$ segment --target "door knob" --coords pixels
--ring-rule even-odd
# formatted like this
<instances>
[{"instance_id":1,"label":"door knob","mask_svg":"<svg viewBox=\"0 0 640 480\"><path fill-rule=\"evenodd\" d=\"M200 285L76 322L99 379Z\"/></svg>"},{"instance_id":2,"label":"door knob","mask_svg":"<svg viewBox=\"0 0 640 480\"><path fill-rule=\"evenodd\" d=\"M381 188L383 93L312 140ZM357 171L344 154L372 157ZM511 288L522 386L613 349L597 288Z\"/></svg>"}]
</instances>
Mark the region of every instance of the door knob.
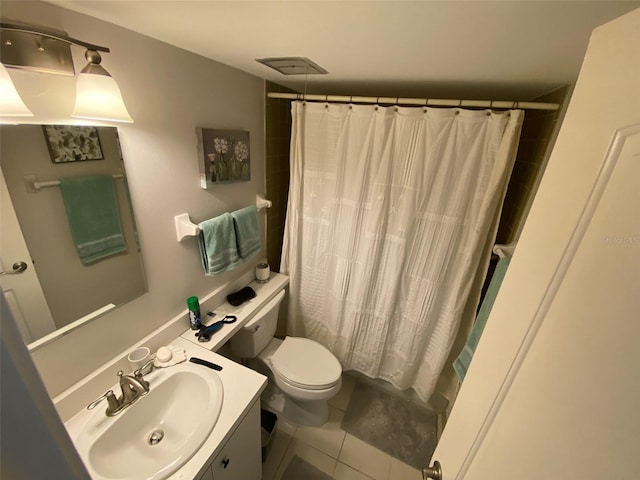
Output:
<instances>
[{"instance_id":1,"label":"door knob","mask_svg":"<svg viewBox=\"0 0 640 480\"><path fill-rule=\"evenodd\" d=\"M0 275L15 274L19 274L25 271L28 267L26 263L22 261L17 261L19 262L15 262L12 266L12 271L4 271L0 272Z\"/></svg>"},{"instance_id":2,"label":"door knob","mask_svg":"<svg viewBox=\"0 0 640 480\"><path fill-rule=\"evenodd\" d=\"M442 471L440 463L438 461L434 461L432 467L424 467L422 471L423 479L424 480L430 479L435 480L441 480L443 479L442 475Z\"/></svg>"}]
</instances>

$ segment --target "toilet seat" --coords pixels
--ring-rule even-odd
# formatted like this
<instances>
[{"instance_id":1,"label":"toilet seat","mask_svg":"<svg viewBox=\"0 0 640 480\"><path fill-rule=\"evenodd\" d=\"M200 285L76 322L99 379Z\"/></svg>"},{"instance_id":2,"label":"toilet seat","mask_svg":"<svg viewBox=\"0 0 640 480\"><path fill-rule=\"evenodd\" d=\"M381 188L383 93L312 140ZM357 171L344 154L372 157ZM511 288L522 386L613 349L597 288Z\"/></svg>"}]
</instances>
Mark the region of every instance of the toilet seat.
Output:
<instances>
[{"instance_id":1,"label":"toilet seat","mask_svg":"<svg viewBox=\"0 0 640 480\"><path fill-rule=\"evenodd\" d=\"M341 365L335 356L324 346L310 339L295 337L286 337L271 357L271 364L275 373L288 383L296 387L309 390L321 390L331 388L340 380L342 372Z\"/></svg>"}]
</instances>

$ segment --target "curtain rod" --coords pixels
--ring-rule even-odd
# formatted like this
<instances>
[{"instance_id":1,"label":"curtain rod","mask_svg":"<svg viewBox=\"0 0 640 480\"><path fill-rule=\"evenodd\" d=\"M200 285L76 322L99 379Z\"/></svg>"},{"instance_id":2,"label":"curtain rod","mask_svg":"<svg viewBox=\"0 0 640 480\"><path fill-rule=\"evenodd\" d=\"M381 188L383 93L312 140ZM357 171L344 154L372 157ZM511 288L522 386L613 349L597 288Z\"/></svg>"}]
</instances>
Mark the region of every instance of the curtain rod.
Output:
<instances>
[{"instance_id":1,"label":"curtain rod","mask_svg":"<svg viewBox=\"0 0 640 480\"><path fill-rule=\"evenodd\" d=\"M498 108L508 109L513 108L519 109L542 110L559 110L559 104L553 103L506 101L470 100L428 99L389 97L376 97L333 95L303 94L270 92L266 95L269 98L325 102L350 103L386 104L399 105L434 106L459 107Z\"/></svg>"}]
</instances>

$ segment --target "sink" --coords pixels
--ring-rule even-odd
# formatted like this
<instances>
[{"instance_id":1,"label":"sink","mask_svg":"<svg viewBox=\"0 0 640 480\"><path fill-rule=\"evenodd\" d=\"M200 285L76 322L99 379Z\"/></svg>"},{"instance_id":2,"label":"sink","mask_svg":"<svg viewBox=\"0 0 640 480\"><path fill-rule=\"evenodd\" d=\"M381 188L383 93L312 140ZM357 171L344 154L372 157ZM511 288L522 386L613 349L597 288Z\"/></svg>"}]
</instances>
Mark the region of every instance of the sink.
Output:
<instances>
[{"instance_id":1,"label":"sink","mask_svg":"<svg viewBox=\"0 0 640 480\"><path fill-rule=\"evenodd\" d=\"M217 373L203 366L188 363L163 369L157 369L145 378L150 381L150 392L114 417L106 417L103 406L81 413L87 415L83 427L73 441L92 478L97 479L140 480L153 480L166 478L187 462L198 450L212 431L221 410L223 397L223 385ZM117 385L113 392L120 392Z\"/></svg>"}]
</instances>

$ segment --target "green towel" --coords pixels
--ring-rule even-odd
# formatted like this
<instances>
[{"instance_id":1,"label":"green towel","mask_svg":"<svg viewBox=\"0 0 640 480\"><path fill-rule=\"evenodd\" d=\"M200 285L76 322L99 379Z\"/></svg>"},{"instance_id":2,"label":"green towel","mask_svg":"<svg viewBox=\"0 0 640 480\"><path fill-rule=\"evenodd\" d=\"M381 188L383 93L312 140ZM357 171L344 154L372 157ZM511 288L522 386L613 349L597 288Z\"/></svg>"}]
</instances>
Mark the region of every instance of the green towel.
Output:
<instances>
[{"instance_id":1,"label":"green towel","mask_svg":"<svg viewBox=\"0 0 640 480\"><path fill-rule=\"evenodd\" d=\"M239 264L240 260L237 249L235 232L233 223L233 219L229 213L224 214L209 220L200 223L199 244L201 255L201 259L205 275L210 276L217 275L234 268Z\"/></svg>"},{"instance_id":2,"label":"green towel","mask_svg":"<svg viewBox=\"0 0 640 480\"><path fill-rule=\"evenodd\" d=\"M237 241L238 253L243 260L249 259L260 251L260 240L257 210L257 206L250 206L234 212L232 214Z\"/></svg>"},{"instance_id":3,"label":"green towel","mask_svg":"<svg viewBox=\"0 0 640 480\"><path fill-rule=\"evenodd\" d=\"M463 381L468 369L494 303L510 262L510 258L504 257L499 260L491 280L482 304L464 348L452 365L461 382Z\"/></svg>"},{"instance_id":4,"label":"green towel","mask_svg":"<svg viewBox=\"0 0 640 480\"><path fill-rule=\"evenodd\" d=\"M112 175L98 175L94 176L61 178L60 187L73 240L82 263L89 264L112 255L126 251L126 246L121 226L118 205L114 185L114 181Z\"/></svg>"},{"instance_id":5,"label":"green towel","mask_svg":"<svg viewBox=\"0 0 640 480\"><path fill-rule=\"evenodd\" d=\"M132 203L130 192L128 185L127 177L124 175L123 180L124 189L126 194L129 211L131 217L131 221L134 232L134 235L138 251L140 251L140 245L138 232L137 228L137 224L133 208Z\"/></svg>"}]
</instances>

